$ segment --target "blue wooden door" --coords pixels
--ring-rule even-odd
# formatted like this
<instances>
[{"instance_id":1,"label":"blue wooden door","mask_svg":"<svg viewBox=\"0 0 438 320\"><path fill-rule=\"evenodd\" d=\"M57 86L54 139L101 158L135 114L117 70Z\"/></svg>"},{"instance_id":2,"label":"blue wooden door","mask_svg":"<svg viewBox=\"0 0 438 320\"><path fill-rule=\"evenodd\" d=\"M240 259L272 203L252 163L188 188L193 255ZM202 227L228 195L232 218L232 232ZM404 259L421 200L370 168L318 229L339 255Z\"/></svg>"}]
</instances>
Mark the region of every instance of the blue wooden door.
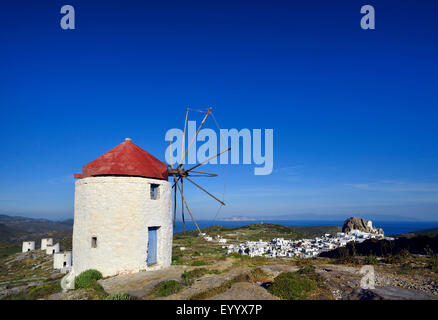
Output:
<instances>
[{"instance_id":1,"label":"blue wooden door","mask_svg":"<svg viewBox=\"0 0 438 320\"><path fill-rule=\"evenodd\" d=\"M148 230L148 238L147 259L147 264L150 265L157 263L157 231L158 227L149 227Z\"/></svg>"}]
</instances>

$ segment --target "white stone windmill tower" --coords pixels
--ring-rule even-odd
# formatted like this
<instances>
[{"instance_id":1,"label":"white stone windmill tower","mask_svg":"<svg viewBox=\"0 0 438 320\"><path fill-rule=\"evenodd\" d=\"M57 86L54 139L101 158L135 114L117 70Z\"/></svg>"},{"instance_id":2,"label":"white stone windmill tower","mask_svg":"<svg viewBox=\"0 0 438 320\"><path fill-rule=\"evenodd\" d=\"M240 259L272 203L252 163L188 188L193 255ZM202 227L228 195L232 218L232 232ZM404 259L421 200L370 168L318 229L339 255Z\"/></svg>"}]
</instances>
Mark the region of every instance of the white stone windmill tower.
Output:
<instances>
[{"instance_id":1,"label":"white stone windmill tower","mask_svg":"<svg viewBox=\"0 0 438 320\"><path fill-rule=\"evenodd\" d=\"M76 174L74 216L73 239L73 269L75 276L88 269L97 269L105 276L166 267L171 264L172 236L172 220L171 185L168 181L168 169L166 165L133 143L128 137L123 143L84 166L82 174Z\"/></svg>"},{"instance_id":2,"label":"white stone windmill tower","mask_svg":"<svg viewBox=\"0 0 438 320\"><path fill-rule=\"evenodd\" d=\"M205 192L223 205L225 204L187 177L192 176L212 177L217 175L192 170L232 148L230 148L188 170L182 167L183 157L177 167L166 165L126 138L124 142L83 167L83 174L76 174L74 214L72 271L61 282L64 289L71 288L75 276L88 269L97 269L105 276L165 268L171 265L173 231L172 224L172 188L175 188L174 197L174 214L176 219L176 208L177 190L180 191L182 203L199 229L184 197L182 182L186 179ZM208 109L194 139L212 110ZM173 178L173 186L167 181L169 177ZM191 142L183 156L185 157L191 146ZM182 214L184 218L184 208Z\"/></svg>"}]
</instances>

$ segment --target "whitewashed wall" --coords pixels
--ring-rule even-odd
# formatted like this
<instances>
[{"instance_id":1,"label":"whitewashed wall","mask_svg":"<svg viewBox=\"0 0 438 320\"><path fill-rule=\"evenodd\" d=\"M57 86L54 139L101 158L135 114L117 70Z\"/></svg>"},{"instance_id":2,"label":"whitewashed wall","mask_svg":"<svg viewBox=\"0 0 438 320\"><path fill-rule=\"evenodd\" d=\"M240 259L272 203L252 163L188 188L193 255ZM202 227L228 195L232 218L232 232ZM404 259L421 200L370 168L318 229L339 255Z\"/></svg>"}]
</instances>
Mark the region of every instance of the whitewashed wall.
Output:
<instances>
[{"instance_id":1,"label":"whitewashed wall","mask_svg":"<svg viewBox=\"0 0 438 320\"><path fill-rule=\"evenodd\" d=\"M75 276L88 269L97 269L105 276L115 275L121 273L130 273L142 270L157 269L170 266L171 261L173 230L172 221L171 184L167 181L139 177L109 176L107 177L90 177L78 180L75 184L75 203L73 237L73 268ZM151 267L147 266L148 227L159 227L157 234L157 264ZM159 199L155 200L150 199L150 184L159 184ZM97 237L97 248L92 248L92 237Z\"/></svg>"}]
</instances>

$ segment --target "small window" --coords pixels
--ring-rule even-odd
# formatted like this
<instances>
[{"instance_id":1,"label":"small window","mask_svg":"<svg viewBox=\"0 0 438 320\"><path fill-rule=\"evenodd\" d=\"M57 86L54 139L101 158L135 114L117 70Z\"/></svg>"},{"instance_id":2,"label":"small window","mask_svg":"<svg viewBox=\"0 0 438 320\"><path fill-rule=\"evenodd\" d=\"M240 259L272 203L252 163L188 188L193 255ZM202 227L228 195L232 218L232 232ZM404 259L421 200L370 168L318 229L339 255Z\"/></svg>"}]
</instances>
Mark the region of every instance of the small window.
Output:
<instances>
[{"instance_id":1,"label":"small window","mask_svg":"<svg viewBox=\"0 0 438 320\"><path fill-rule=\"evenodd\" d=\"M64 267L68 264L64 261L63 264Z\"/></svg>"},{"instance_id":2,"label":"small window","mask_svg":"<svg viewBox=\"0 0 438 320\"><path fill-rule=\"evenodd\" d=\"M92 237L91 246L93 248L97 248L97 237Z\"/></svg>"},{"instance_id":3,"label":"small window","mask_svg":"<svg viewBox=\"0 0 438 320\"><path fill-rule=\"evenodd\" d=\"M159 198L159 185L157 184L151 184L150 191L150 196L152 200L155 200Z\"/></svg>"}]
</instances>

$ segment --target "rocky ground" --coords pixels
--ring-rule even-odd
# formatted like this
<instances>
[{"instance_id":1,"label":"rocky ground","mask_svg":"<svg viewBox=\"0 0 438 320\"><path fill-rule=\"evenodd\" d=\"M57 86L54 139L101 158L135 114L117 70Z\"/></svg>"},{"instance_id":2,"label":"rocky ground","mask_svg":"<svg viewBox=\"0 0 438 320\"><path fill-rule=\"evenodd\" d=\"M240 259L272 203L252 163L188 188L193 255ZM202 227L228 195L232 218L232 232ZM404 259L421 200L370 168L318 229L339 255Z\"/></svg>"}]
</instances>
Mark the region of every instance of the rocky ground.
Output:
<instances>
[{"instance_id":1,"label":"rocky ground","mask_svg":"<svg viewBox=\"0 0 438 320\"><path fill-rule=\"evenodd\" d=\"M329 294L310 296L309 299L359 300L412 299L438 299L438 278L435 272L402 272L394 266L382 263L374 265L375 275L375 289L363 290L360 286L360 280L362 276L360 272L361 265L350 265L338 264L326 259L303 260L253 259L238 257L228 257L224 259L219 259L206 266L173 265L169 269L115 276L98 281L106 294L127 293L135 299L159 299L184 300L202 297L204 293L208 292L205 299L222 300L242 299L247 300L275 300L279 298L269 293L266 289L276 276L284 272L296 272L304 265L313 265L317 273L321 276ZM63 293L55 286L64 275L52 268L53 257L38 250L34 252L13 254L1 262L0 298L33 298L31 292L38 288L44 288L48 290L46 296L36 298L43 299L62 299L73 300L97 298L100 297L89 290L81 289ZM182 281L182 274L196 269L200 269L209 271L193 281L190 285L186 285L176 293L160 297L156 296L150 293L158 284L170 280ZM266 276L262 281L233 280L256 269L261 269ZM221 288L216 293L215 288Z\"/></svg>"},{"instance_id":2,"label":"rocky ground","mask_svg":"<svg viewBox=\"0 0 438 320\"><path fill-rule=\"evenodd\" d=\"M359 273L361 267L328 264L326 265L321 265L319 270L326 280L336 300L366 300L370 299L377 300L421 300L438 299L438 287L435 280L431 280L426 276L405 276L393 273L391 269L380 266L375 266L375 289L369 289L365 290L360 288L360 281L363 275Z\"/></svg>"}]
</instances>

